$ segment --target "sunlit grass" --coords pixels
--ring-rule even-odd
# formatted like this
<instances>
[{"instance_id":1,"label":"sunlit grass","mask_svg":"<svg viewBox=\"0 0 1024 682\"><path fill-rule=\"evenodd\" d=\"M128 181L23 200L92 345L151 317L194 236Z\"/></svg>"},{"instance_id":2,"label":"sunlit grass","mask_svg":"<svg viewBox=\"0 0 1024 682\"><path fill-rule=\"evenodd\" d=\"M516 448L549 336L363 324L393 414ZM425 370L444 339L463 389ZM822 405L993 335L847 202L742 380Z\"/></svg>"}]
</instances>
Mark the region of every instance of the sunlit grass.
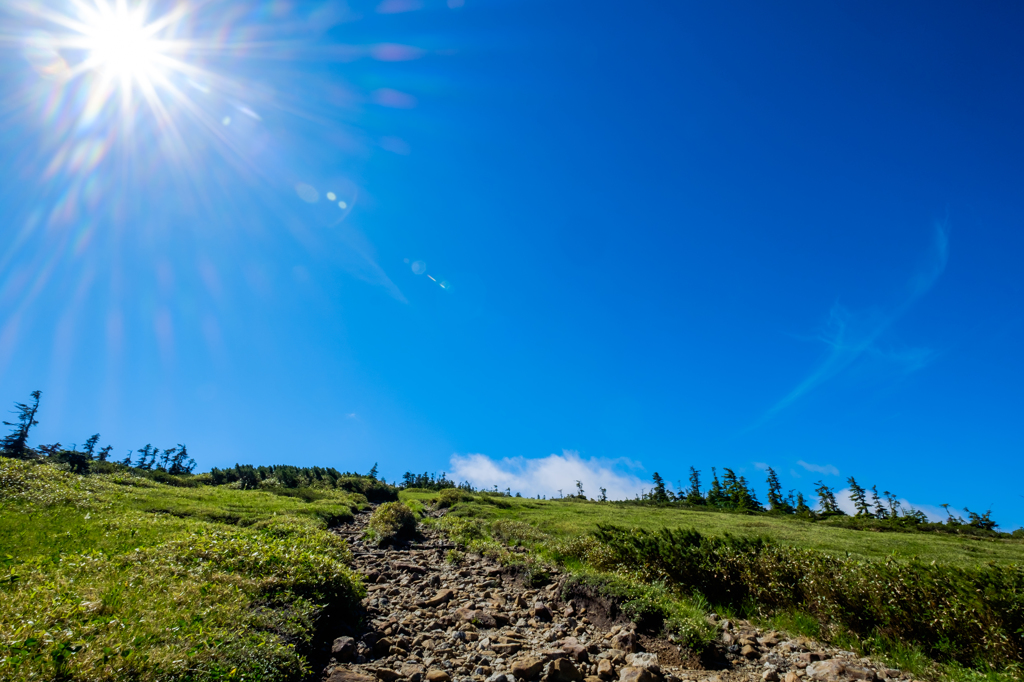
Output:
<instances>
[{"instance_id":1,"label":"sunlit grass","mask_svg":"<svg viewBox=\"0 0 1024 682\"><path fill-rule=\"evenodd\" d=\"M361 587L348 566L350 556L343 540L325 530L329 521L347 517L360 500L337 491L312 502L265 492L206 487L178 488L142 481L137 486L109 476L77 477L50 466L0 460L0 559L4 568L0 596L0 679L19 680L67 678L97 680L231 679L294 680L309 671L304 652L326 607L341 615L361 597Z\"/></svg>"}]
</instances>

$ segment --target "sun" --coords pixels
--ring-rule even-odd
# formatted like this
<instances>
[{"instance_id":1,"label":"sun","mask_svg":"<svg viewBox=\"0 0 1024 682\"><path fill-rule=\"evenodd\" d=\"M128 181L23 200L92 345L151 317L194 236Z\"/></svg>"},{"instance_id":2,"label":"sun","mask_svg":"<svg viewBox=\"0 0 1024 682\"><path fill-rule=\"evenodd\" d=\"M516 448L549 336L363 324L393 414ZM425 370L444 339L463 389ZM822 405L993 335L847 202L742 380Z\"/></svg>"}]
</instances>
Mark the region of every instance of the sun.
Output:
<instances>
[{"instance_id":1,"label":"sun","mask_svg":"<svg viewBox=\"0 0 1024 682\"><path fill-rule=\"evenodd\" d=\"M122 1L113 6L101 5L83 27L83 43L88 51L87 68L93 69L106 78L122 81L142 81L151 79L155 72L160 66L162 55L160 41L154 36L160 27L157 23L147 24L141 7L132 11Z\"/></svg>"},{"instance_id":2,"label":"sun","mask_svg":"<svg viewBox=\"0 0 1024 682\"><path fill-rule=\"evenodd\" d=\"M95 71L104 79L118 81L124 86L139 85L145 87L158 76L165 59L162 43L157 36L164 23L157 21L147 23L143 7L129 8L125 0L120 0L114 5L99 2L94 9L83 16L80 30L82 35L81 43L88 55L83 65L84 69Z\"/></svg>"}]
</instances>

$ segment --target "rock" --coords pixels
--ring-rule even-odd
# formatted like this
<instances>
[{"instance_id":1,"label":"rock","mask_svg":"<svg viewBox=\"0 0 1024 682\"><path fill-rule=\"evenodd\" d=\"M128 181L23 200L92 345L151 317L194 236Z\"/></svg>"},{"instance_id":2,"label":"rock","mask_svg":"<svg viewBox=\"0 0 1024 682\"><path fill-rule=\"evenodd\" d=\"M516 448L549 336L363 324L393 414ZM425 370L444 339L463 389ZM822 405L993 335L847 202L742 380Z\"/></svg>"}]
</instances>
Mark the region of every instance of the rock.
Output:
<instances>
[{"instance_id":1,"label":"rock","mask_svg":"<svg viewBox=\"0 0 1024 682\"><path fill-rule=\"evenodd\" d=\"M769 647L773 647L777 645L781 640L776 632L772 632L765 636L757 638L758 644Z\"/></svg>"},{"instance_id":2,"label":"rock","mask_svg":"<svg viewBox=\"0 0 1024 682\"><path fill-rule=\"evenodd\" d=\"M640 649L637 637L634 632L620 632L611 638L612 647L629 653L636 652Z\"/></svg>"},{"instance_id":3,"label":"rock","mask_svg":"<svg viewBox=\"0 0 1024 682\"><path fill-rule=\"evenodd\" d=\"M800 678L795 672L791 671L787 672L784 678L784 682L799 682Z\"/></svg>"},{"instance_id":4,"label":"rock","mask_svg":"<svg viewBox=\"0 0 1024 682\"><path fill-rule=\"evenodd\" d=\"M748 644L744 645L740 651L740 655L748 659L754 659L759 657L760 655L756 648Z\"/></svg>"},{"instance_id":5,"label":"rock","mask_svg":"<svg viewBox=\"0 0 1024 682\"><path fill-rule=\"evenodd\" d=\"M639 667L644 668L656 673L661 672L658 663L658 658L656 653L651 653L643 652L641 653L630 653L625 658L627 665L634 667Z\"/></svg>"},{"instance_id":6,"label":"rock","mask_svg":"<svg viewBox=\"0 0 1024 682\"><path fill-rule=\"evenodd\" d=\"M486 682L508 682L507 674L501 673L494 673L487 678Z\"/></svg>"},{"instance_id":7,"label":"rock","mask_svg":"<svg viewBox=\"0 0 1024 682\"><path fill-rule=\"evenodd\" d=\"M762 674L761 679L765 682L779 682L779 675L775 670L769 669Z\"/></svg>"},{"instance_id":8,"label":"rock","mask_svg":"<svg viewBox=\"0 0 1024 682\"><path fill-rule=\"evenodd\" d=\"M567 658L558 658L552 662L549 674L549 678L555 682L582 682L583 676L572 662Z\"/></svg>"},{"instance_id":9,"label":"rock","mask_svg":"<svg viewBox=\"0 0 1024 682\"><path fill-rule=\"evenodd\" d=\"M381 657L389 655L391 649L393 645L393 641L386 637L382 637L373 644L371 648L372 655L375 657Z\"/></svg>"},{"instance_id":10,"label":"rock","mask_svg":"<svg viewBox=\"0 0 1024 682\"><path fill-rule=\"evenodd\" d=\"M567 643L563 645L562 650L574 661L578 663L585 663L589 662L589 653L587 648L577 643Z\"/></svg>"},{"instance_id":11,"label":"rock","mask_svg":"<svg viewBox=\"0 0 1024 682\"><path fill-rule=\"evenodd\" d=\"M422 665L414 664L406 664L401 667L400 672L402 677L407 678L413 682L421 682L426 672Z\"/></svg>"},{"instance_id":12,"label":"rock","mask_svg":"<svg viewBox=\"0 0 1024 682\"><path fill-rule=\"evenodd\" d=\"M807 652L799 655L798 660L801 662L810 664L811 663L822 660L822 654L815 652Z\"/></svg>"},{"instance_id":13,"label":"rock","mask_svg":"<svg viewBox=\"0 0 1024 682\"><path fill-rule=\"evenodd\" d=\"M451 679L450 674L443 670L433 669L427 672L425 679L429 682L450 682Z\"/></svg>"},{"instance_id":14,"label":"rock","mask_svg":"<svg viewBox=\"0 0 1024 682\"><path fill-rule=\"evenodd\" d=\"M382 668L374 671L376 677L384 682L392 682L400 678L402 676L397 672L387 668Z\"/></svg>"},{"instance_id":15,"label":"rock","mask_svg":"<svg viewBox=\"0 0 1024 682\"><path fill-rule=\"evenodd\" d=\"M403 562L397 562L391 565L393 569L402 570L417 574L425 574L428 570L421 566L415 564Z\"/></svg>"},{"instance_id":16,"label":"rock","mask_svg":"<svg viewBox=\"0 0 1024 682\"><path fill-rule=\"evenodd\" d=\"M598 662L597 667L597 675L606 680L614 678L614 665L610 659L603 659Z\"/></svg>"},{"instance_id":17,"label":"rock","mask_svg":"<svg viewBox=\"0 0 1024 682\"><path fill-rule=\"evenodd\" d=\"M868 682L873 682L876 678L875 672L866 666L854 665L846 665L844 671L847 676L854 679L867 681Z\"/></svg>"},{"instance_id":18,"label":"rock","mask_svg":"<svg viewBox=\"0 0 1024 682\"><path fill-rule=\"evenodd\" d=\"M592 675L589 675L584 678L584 682L605 682L600 677Z\"/></svg>"},{"instance_id":19,"label":"rock","mask_svg":"<svg viewBox=\"0 0 1024 682\"><path fill-rule=\"evenodd\" d=\"M828 660L826 661L819 661L811 663L806 669L807 676L816 680L833 680L842 676L845 670L844 664L838 660Z\"/></svg>"},{"instance_id":20,"label":"rock","mask_svg":"<svg viewBox=\"0 0 1024 682\"><path fill-rule=\"evenodd\" d=\"M326 682L376 682L374 678L366 675L349 670L343 669L337 669L327 678Z\"/></svg>"},{"instance_id":21,"label":"rock","mask_svg":"<svg viewBox=\"0 0 1024 682\"><path fill-rule=\"evenodd\" d=\"M548 606L541 602L536 602L530 610L529 613L531 617L543 622L550 622L552 619L552 612Z\"/></svg>"},{"instance_id":22,"label":"rock","mask_svg":"<svg viewBox=\"0 0 1024 682\"><path fill-rule=\"evenodd\" d=\"M626 666L620 669L619 682L654 682L654 678L650 671L646 669L632 666Z\"/></svg>"},{"instance_id":23,"label":"rock","mask_svg":"<svg viewBox=\"0 0 1024 682\"><path fill-rule=\"evenodd\" d=\"M491 649L500 655L506 656L516 653L522 649L522 645L516 642L500 642L502 643L492 644Z\"/></svg>"},{"instance_id":24,"label":"rock","mask_svg":"<svg viewBox=\"0 0 1024 682\"><path fill-rule=\"evenodd\" d=\"M511 666L511 671L514 677L521 680L533 680L540 674L544 667L544 661L534 656L523 656L514 661Z\"/></svg>"},{"instance_id":25,"label":"rock","mask_svg":"<svg viewBox=\"0 0 1024 682\"><path fill-rule=\"evenodd\" d=\"M441 589L443 590L438 590L434 596L424 602L424 605L430 608L433 608L439 605L446 603L453 598L455 594L453 590L449 589Z\"/></svg>"},{"instance_id":26,"label":"rock","mask_svg":"<svg viewBox=\"0 0 1024 682\"><path fill-rule=\"evenodd\" d=\"M332 656L339 662L344 663L351 662L354 658L356 654L356 647L355 640L351 637L343 636L335 639L332 645Z\"/></svg>"}]
</instances>

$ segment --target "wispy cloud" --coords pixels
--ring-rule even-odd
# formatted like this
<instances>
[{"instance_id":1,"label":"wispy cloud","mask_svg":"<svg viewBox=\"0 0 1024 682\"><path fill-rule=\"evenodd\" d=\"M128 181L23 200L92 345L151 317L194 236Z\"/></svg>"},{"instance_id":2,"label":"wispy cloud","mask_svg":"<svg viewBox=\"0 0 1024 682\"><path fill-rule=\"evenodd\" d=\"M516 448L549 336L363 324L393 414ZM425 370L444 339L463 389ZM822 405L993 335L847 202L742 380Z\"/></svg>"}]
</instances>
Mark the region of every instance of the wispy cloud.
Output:
<instances>
[{"instance_id":1,"label":"wispy cloud","mask_svg":"<svg viewBox=\"0 0 1024 682\"><path fill-rule=\"evenodd\" d=\"M937 354L933 349L917 348L897 350L884 348L878 344L886 331L909 310L912 305L932 288L945 269L948 259L949 240L946 225L938 225L935 230L933 243L925 265L912 276L897 305L888 311L878 310L852 311L839 304L834 305L822 330L814 337L828 347L828 354L815 370L766 412L754 426L764 423L809 393L846 370L865 356L879 358L895 364L904 374L918 370L930 363Z\"/></svg>"},{"instance_id":2,"label":"wispy cloud","mask_svg":"<svg viewBox=\"0 0 1024 682\"><path fill-rule=\"evenodd\" d=\"M798 459L797 464L808 471L820 474L838 476L840 471L832 464L820 465L806 462Z\"/></svg>"},{"instance_id":3,"label":"wispy cloud","mask_svg":"<svg viewBox=\"0 0 1024 682\"><path fill-rule=\"evenodd\" d=\"M562 455L552 454L542 458L512 458L494 459L482 454L453 455L450 462L451 470L449 477L457 481L468 481L479 488L492 488L496 486L502 491L507 488L531 497L539 494L557 498L560 489L565 496L576 494L575 481L580 480L587 495L596 499L600 487L605 486L609 499L623 499L632 498L643 489L649 489L652 485L623 470L643 468L638 463L627 459L608 460L593 458L582 458L576 451L563 451Z\"/></svg>"}]
</instances>

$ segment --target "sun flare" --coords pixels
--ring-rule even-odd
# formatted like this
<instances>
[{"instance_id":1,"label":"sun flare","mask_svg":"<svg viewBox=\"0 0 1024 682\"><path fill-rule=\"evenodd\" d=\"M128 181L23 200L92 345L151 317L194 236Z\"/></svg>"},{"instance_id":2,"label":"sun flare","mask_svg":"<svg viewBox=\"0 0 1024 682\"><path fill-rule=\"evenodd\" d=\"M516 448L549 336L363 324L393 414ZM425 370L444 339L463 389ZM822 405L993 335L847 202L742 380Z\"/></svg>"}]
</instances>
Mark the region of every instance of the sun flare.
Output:
<instances>
[{"instance_id":1,"label":"sun flare","mask_svg":"<svg viewBox=\"0 0 1024 682\"><path fill-rule=\"evenodd\" d=\"M131 10L124 4L119 3L113 7L107 6L97 11L83 29L84 43L89 55L87 62L89 68L94 69L106 78L139 82L150 79L160 65L162 55L160 41L154 37L158 25L146 23L141 9Z\"/></svg>"}]
</instances>

